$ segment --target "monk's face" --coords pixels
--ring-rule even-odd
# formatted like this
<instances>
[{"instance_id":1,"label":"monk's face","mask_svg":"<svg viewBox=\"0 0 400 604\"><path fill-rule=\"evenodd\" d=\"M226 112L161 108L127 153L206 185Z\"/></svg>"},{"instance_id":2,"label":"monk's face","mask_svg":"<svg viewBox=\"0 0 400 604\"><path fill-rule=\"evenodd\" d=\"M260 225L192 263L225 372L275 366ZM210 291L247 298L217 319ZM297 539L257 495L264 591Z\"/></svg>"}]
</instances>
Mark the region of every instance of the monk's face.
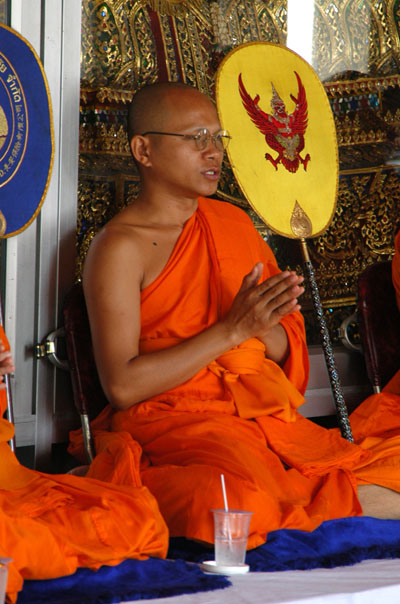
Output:
<instances>
[{"instance_id":1,"label":"monk's face","mask_svg":"<svg viewBox=\"0 0 400 604\"><path fill-rule=\"evenodd\" d=\"M196 145L195 141L176 136L158 135L149 135L148 140L150 147L151 169L150 178L156 178L159 185L175 197L196 198L200 195L207 196L215 193L220 175L223 151L217 149L211 138L205 149L199 150ZM189 135L195 135L202 129L207 129L211 135L218 133L221 129L216 110L212 102L206 97L194 89L180 89L171 91L163 101L161 109L161 121L157 125L157 130L164 132Z\"/></svg>"}]
</instances>

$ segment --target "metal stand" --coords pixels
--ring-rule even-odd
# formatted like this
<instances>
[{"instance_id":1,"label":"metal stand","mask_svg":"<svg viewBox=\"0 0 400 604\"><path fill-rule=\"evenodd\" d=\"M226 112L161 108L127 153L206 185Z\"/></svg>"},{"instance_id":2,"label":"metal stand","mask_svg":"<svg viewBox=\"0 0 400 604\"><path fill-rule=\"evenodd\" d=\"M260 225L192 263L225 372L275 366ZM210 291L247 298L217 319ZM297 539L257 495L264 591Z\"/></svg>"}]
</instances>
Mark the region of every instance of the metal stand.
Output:
<instances>
[{"instance_id":1,"label":"metal stand","mask_svg":"<svg viewBox=\"0 0 400 604\"><path fill-rule=\"evenodd\" d=\"M313 303L319 324L321 337L321 341L326 363L336 408L336 412L342 437L352 442L354 441L352 433L347 410L334 357L329 333L324 316L313 267L308 252L306 240L302 237L300 240L302 248L305 269L310 288Z\"/></svg>"},{"instance_id":2,"label":"metal stand","mask_svg":"<svg viewBox=\"0 0 400 604\"><path fill-rule=\"evenodd\" d=\"M6 386L7 407L8 421L15 426L14 421L12 398L10 384L10 377L7 373L4 377L5 386ZM0 295L0 324L3 328L4 324L4 320L3 309L1 294ZM15 439L15 434L9 442L11 450L15 453L16 446Z\"/></svg>"}]
</instances>

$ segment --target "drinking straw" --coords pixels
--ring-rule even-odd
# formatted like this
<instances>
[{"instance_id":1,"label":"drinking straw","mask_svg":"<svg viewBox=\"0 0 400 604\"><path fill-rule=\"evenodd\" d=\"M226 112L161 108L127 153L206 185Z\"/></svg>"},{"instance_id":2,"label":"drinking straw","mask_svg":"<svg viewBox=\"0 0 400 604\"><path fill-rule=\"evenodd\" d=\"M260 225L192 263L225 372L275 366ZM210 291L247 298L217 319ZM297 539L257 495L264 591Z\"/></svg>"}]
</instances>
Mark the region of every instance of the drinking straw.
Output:
<instances>
[{"instance_id":1,"label":"drinking straw","mask_svg":"<svg viewBox=\"0 0 400 604\"><path fill-rule=\"evenodd\" d=\"M222 474L220 476L221 478L222 494L223 492L224 508L227 513L229 511L227 497L225 483L224 474Z\"/></svg>"},{"instance_id":2,"label":"drinking straw","mask_svg":"<svg viewBox=\"0 0 400 604\"><path fill-rule=\"evenodd\" d=\"M220 474L224 504L224 508L227 513L229 511L225 483L224 474ZM232 536L231 534L230 519L228 515L227 519L228 523L228 539L230 547L232 547Z\"/></svg>"}]
</instances>

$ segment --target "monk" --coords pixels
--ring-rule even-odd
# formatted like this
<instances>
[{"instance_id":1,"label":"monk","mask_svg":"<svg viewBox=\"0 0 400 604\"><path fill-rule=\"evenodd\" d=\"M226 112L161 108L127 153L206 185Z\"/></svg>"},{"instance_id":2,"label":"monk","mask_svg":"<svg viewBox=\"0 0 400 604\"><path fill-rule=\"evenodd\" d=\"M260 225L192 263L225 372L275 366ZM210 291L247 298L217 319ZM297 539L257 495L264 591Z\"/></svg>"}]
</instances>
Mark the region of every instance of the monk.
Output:
<instances>
[{"instance_id":1,"label":"monk","mask_svg":"<svg viewBox=\"0 0 400 604\"><path fill-rule=\"evenodd\" d=\"M56 578L74 573L78 567L98 568L103 565L115 565L126 558L145 559L150 556L165 557L168 545L168 530L161 516L155 499L141 483L138 474L129 488L93 479L69 475L51 475L31 470L20 465L8 444L14 433L14 427L5 419L1 419L7 405L3 376L14 371L13 361L4 331L0 326L0 529L0 558L12 558L8 573L7 602L14 603L25 579L41 579ZM138 444L129 451L134 464L139 464L141 450ZM91 473L96 474L95 463ZM105 448L102 463L104 467Z\"/></svg>"},{"instance_id":2,"label":"monk","mask_svg":"<svg viewBox=\"0 0 400 604\"><path fill-rule=\"evenodd\" d=\"M223 506L220 477L224 473L229 507L253 511L248 548L264 543L268 532L280 528L313 529L326 519L366 514L384 518L400 518L400 428L399 399L388 400L376 420L376 399L368 401L367 418L360 409L352 424L357 445L342 439L338 430L327 430L302 417L297 410L302 403L308 376L308 358L299 299L304 290L301 277L290 271L280 271L269 247L258 234L247 214L233 205L208 198L216 193L224 151L231 137L221 129L214 103L195 89L182 84L162 83L143 88L136 94L129 111L129 137L132 153L141 175L141 188L138 198L115 217L94 237L84 266L83 281L98 372L110 404L92 424L100 450L114 433L128 435L142 447L141 479L155 497L172 536L181 536L209 543L214 542L211 509ZM132 468L121 448L115 456L121 470L115 479L129 485ZM78 450L77 434L72 435L71 453Z\"/></svg>"}]
</instances>

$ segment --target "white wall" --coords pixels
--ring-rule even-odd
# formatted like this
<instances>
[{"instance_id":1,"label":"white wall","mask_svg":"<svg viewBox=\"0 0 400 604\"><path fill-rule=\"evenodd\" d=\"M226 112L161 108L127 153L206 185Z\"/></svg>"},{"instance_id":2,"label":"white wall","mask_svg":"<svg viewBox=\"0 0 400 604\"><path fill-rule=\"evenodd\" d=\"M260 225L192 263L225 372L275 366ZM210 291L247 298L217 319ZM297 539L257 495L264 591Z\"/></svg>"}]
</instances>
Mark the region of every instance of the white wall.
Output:
<instances>
[{"instance_id":1,"label":"white wall","mask_svg":"<svg viewBox=\"0 0 400 604\"><path fill-rule=\"evenodd\" d=\"M334 400L330 384L325 358L321 346L310 346L309 350L310 362L310 376L307 390L305 395L306 401L299 410L305 417L314 417L330 415L334 415L336 411ZM335 346L334 351L335 362L339 377L344 401L351 412L359 403L372 393L371 386L368 381L365 368L364 359L361 353L353 351L341 346Z\"/></svg>"}]
</instances>

